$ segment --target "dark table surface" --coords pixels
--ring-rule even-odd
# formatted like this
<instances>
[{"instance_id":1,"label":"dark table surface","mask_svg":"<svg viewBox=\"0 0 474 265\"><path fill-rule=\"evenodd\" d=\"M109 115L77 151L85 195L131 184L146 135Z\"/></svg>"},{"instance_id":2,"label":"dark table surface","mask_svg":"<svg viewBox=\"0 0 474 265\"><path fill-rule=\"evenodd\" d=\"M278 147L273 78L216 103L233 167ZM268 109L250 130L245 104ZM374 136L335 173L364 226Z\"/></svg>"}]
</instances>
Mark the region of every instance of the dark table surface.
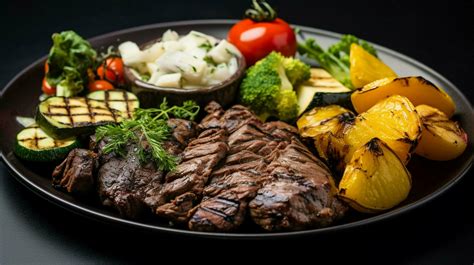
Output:
<instances>
[{"instance_id":1,"label":"dark table surface","mask_svg":"<svg viewBox=\"0 0 474 265\"><path fill-rule=\"evenodd\" d=\"M260 246L272 246L273 250L265 252L241 242L196 242L192 239L131 230L89 220L51 204L35 195L11 177L4 164L0 162L0 264L84 264L159 263L162 256L170 256L169 249L179 250L182 254L172 255L177 262L186 259L212 259L216 252L232 257L232 260L245 259L257 253L270 257L292 256L294 261L328 259L332 261L355 260L385 264L474 264L474 220L472 216L472 189L474 183L473 169L455 186L437 199L409 213L387 221L349 231L317 237L278 242L258 242ZM279 8L281 17L294 24L305 25L342 33L349 33L390 48L421 61L446 77L461 89L473 103L474 23L474 1L445 2L441 4L415 1L354 1L346 3L339 1L271 1ZM105 1L2 1L0 5L1 52L0 87L4 85L17 73L36 59L47 53L51 44L50 35L55 32L71 28L87 38L112 31L134 26L168 21L215 18L239 18L249 1ZM191 252L200 246L208 249L195 256ZM226 248L222 252L210 248Z\"/></svg>"}]
</instances>

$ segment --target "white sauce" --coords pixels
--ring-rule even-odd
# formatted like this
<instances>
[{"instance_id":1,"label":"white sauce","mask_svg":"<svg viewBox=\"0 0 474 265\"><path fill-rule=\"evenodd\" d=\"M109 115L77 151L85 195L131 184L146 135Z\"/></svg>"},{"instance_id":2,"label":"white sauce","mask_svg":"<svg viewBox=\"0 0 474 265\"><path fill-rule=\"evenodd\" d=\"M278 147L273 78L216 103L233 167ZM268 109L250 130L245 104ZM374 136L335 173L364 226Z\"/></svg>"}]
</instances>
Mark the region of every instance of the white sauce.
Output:
<instances>
[{"instance_id":1,"label":"white sauce","mask_svg":"<svg viewBox=\"0 0 474 265\"><path fill-rule=\"evenodd\" d=\"M156 43L144 50L140 50L136 43L128 41L120 44L118 48L125 65L133 68L133 72L136 76L149 83L159 86L165 87L184 88L208 87L212 85L220 83L234 74L238 68L237 58L242 56L238 49L233 45L225 40L218 41L213 37L193 30L186 35L180 37L176 31L168 30L163 35L161 41Z\"/></svg>"}]
</instances>

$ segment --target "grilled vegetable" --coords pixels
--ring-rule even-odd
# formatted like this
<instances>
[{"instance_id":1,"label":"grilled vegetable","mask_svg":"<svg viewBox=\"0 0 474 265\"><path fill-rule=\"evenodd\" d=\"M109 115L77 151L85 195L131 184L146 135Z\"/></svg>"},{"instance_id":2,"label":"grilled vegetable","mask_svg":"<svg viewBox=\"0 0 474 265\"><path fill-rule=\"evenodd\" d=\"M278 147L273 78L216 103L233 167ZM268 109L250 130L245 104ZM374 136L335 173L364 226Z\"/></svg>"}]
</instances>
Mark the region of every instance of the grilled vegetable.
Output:
<instances>
[{"instance_id":1,"label":"grilled vegetable","mask_svg":"<svg viewBox=\"0 0 474 265\"><path fill-rule=\"evenodd\" d=\"M298 116L315 107L325 106L334 104L342 106L347 108L352 109L352 104L350 98L352 91L348 88L344 86L338 81L331 76L328 72L321 68L311 68L311 76L309 80L296 88L296 92L298 100L299 110Z\"/></svg>"},{"instance_id":2,"label":"grilled vegetable","mask_svg":"<svg viewBox=\"0 0 474 265\"><path fill-rule=\"evenodd\" d=\"M306 113L296 122L301 136L306 137L311 137L314 139L314 143L319 155L327 164L332 170L342 174L345 164L344 159L348 149L342 137L344 130L353 122L355 115L350 111L338 105L328 105L330 106L317 107Z\"/></svg>"},{"instance_id":3,"label":"grilled vegetable","mask_svg":"<svg viewBox=\"0 0 474 265\"><path fill-rule=\"evenodd\" d=\"M98 91L90 93L87 96L88 99L92 99L98 101L103 102L107 107L121 112L123 118L132 118L134 110L139 107L139 103L138 99L135 94L122 90L109 90L105 91Z\"/></svg>"},{"instance_id":4,"label":"grilled vegetable","mask_svg":"<svg viewBox=\"0 0 474 265\"><path fill-rule=\"evenodd\" d=\"M374 138L356 150L350 162L347 166L342 179L339 185L339 196L355 209L362 212L375 212L387 210L397 205L407 197L411 188L411 177L403 162L399 158L390 148L390 147L378 138Z\"/></svg>"},{"instance_id":5,"label":"grilled vegetable","mask_svg":"<svg viewBox=\"0 0 474 265\"><path fill-rule=\"evenodd\" d=\"M336 135L331 132L325 132L327 133L319 134L313 138L316 149L320 158L324 160L329 167L339 176L343 173L346 165L345 160L348 151L349 146L345 143L343 138L340 132Z\"/></svg>"},{"instance_id":6,"label":"grilled vegetable","mask_svg":"<svg viewBox=\"0 0 474 265\"><path fill-rule=\"evenodd\" d=\"M415 106L425 104L436 108L443 112L450 118L455 112L455 105L451 97L442 90L427 80L421 77L405 77L403 78L397 78L393 79L387 78L375 81L354 92L351 97L352 103L355 110L359 113L366 111L379 101L391 95L399 95L407 97Z\"/></svg>"},{"instance_id":7,"label":"grilled vegetable","mask_svg":"<svg viewBox=\"0 0 474 265\"><path fill-rule=\"evenodd\" d=\"M461 155L464 151L466 149L468 140L467 135L457 122L449 120L445 114L437 109L426 105L418 105L416 109L421 118L423 125L422 135L419 143L415 151L416 154L432 160L444 161L453 159Z\"/></svg>"},{"instance_id":8,"label":"grilled vegetable","mask_svg":"<svg viewBox=\"0 0 474 265\"><path fill-rule=\"evenodd\" d=\"M108 107L104 102L80 97L69 98L63 97L50 97L39 104L36 116L36 120L38 124L47 134L56 139L63 139L74 136L93 133L96 126L106 124L119 122L122 118L121 113Z\"/></svg>"},{"instance_id":9,"label":"grilled vegetable","mask_svg":"<svg viewBox=\"0 0 474 265\"><path fill-rule=\"evenodd\" d=\"M358 44L368 52L374 56L377 56L375 48L368 43L352 35L343 35L340 41L330 46L326 51L317 43L315 39L311 38L306 39L305 42L298 42L298 52L302 55L314 60L318 62L320 66L327 70L332 76L347 87L353 89L354 87L351 81L350 72L350 48L352 43Z\"/></svg>"},{"instance_id":10,"label":"grilled vegetable","mask_svg":"<svg viewBox=\"0 0 474 265\"><path fill-rule=\"evenodd\" d=\"M79 146L79 141L74 137L62 140L56 140L47 135L37 124L34 124L17 133L16 142L14 149L15 154L22 159L37 162L47 162L60 160L67 156L69 151Z\"/></svg>"},{"instance_id":11,"label":"grilled vegetable","mask_svg":"<svg viewBox=\"0 0 474 265\"><path fill-rule=\"evenodd\" d=\"M297 125L300 135L304 137L315 137L320 134L323 134L329 132L333 134L338 134L338 132L342 131L345 126L352 122L355 116L352 112L340 106L336 105L329 105L331 106L318 107L314 108L310 111L306 113L297 121Z\"/></svg>"},{"instance_id":12,"label":"grilled vegetable","mask_svg":"<svg viewBox=\"0 0 474 265\"><path fill-rule=\"evenodd\" d=\"M412 103L406 97L395 95L381 101L365 112L357 116L353 125L344 132L344 141L349 147L345 161L349 162L354 152L373 138L377 137L386 143L399 157L403 162L407 163L411 154L414 150L421 135L421 121Z\"/></svg>"},{"instance_id":13,"label":"grilled vegetable","mask_svg":"<svg viewBox=\"0 0 474 265\"><path fill-rule=\"evenodd\" d=\"M352 83L354 87L359 88L367 84L380 79L385 78L393 78L397 77L396 73L388 66L379 59L368 52L363 48L357 44L353 43L350 48L350 78Z\"/></svg>"}]
</instances>

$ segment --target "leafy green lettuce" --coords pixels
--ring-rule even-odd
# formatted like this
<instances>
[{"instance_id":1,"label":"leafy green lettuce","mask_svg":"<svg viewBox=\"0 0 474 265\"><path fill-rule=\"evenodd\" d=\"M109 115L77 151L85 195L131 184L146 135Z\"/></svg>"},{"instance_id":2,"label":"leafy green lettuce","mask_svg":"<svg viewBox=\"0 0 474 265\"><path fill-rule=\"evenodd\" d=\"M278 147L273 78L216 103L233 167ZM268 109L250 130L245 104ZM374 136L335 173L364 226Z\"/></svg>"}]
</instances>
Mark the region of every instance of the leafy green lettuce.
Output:
<instances>
[{"instance_id":1,"label":"leafy green lettuce","mask_svg":"<svg viewBox=\"0 0 474 265\"><path fill-rule=\"evenodd\" d=\"M46 75L47 81L50 85L56 87L57 92L56 93L57 96L74 96L81 92L88 81L88 76L87 72L89 68L92 68L95 62L96 52L91 46L89 42L84 39L73 31L62 31L64 32L52 34L53 45L50 51L48 59L49 71Z\"/></svg>"}]
</instances>

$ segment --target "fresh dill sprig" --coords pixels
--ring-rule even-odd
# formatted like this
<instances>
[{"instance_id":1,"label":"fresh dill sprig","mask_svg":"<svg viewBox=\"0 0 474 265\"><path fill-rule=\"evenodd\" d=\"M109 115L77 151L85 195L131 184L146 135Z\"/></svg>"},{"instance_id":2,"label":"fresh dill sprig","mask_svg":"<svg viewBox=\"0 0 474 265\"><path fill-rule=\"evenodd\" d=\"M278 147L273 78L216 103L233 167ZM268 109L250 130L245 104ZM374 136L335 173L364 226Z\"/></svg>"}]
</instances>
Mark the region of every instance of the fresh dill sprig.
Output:
<instances>
[{"instance_id":1,"label":"fresh dill sprig","mask_svg":"<svg viewBox=\"0 0 474 265\"><path fill-rule=\"evenodd\" d=\"M135 117L139 119L143 116L148 115L152 116L154 120L155 119L163 119L167 120L172 117L183 119L194 120L199 113L200 107L193 101L185 101L182 106L176 106L169 107L165 97L163 101L158 108L138 109L135 112Z\"/></svg>"},{"instance_id":2,"label":"fresh dill sprig","mask_svg":"<svg viewBox=\"0 0 474 265\"><path fill-rule=\"evenodd\" d=\"M96 137L98 142L106 137L107 142L102 151L106 154L113 152L121 156L126 156L126 148L128 144L136 144L136 152L141 162L154 161L157 166L160 170L169 171L173 170L176 166L178 162L178 158L170 154L163 148L163 142L170 138L171 130L167 124L167 120L172 117L193 120L197 115L199 111L199 106L193 101L185 101L182 106L175 106L169 107L165 98L159 108L147 109L137 109L133 119L125 120L119 124L99 126L96 130Z\"/></svg>"}]
</instances>

